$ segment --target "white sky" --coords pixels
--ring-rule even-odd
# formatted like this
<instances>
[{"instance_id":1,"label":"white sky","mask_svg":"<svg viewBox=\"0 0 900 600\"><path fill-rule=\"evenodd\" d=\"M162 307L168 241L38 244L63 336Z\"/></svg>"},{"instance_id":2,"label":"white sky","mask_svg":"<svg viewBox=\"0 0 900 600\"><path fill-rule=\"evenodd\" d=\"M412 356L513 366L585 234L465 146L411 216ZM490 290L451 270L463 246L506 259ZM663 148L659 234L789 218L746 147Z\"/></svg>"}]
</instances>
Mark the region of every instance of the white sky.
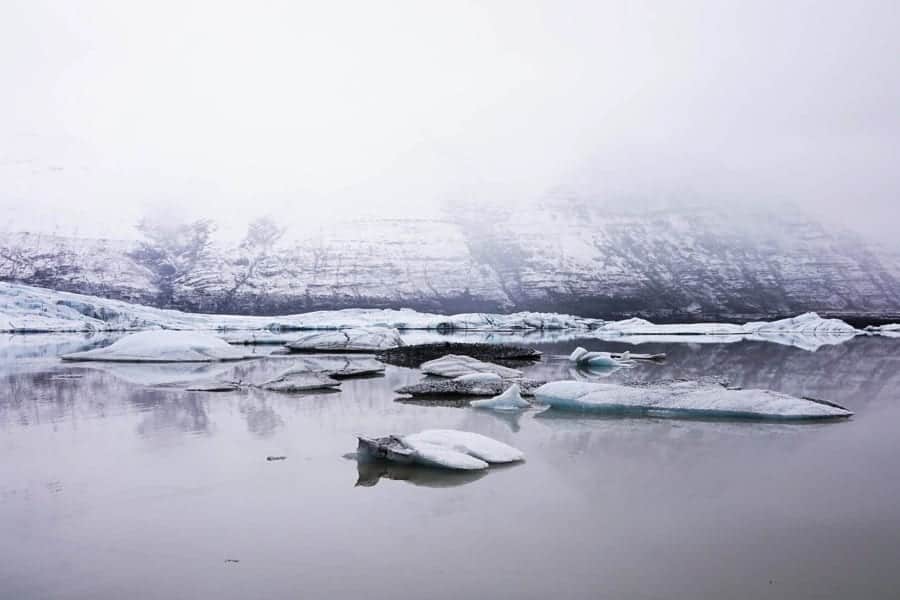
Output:
<instances>
[{"instance_id":1,"label":"white sky","mask_svg":"<svg viewBox=\"0 0 900 600\"><path fill-rule=\"evenodd\" d=\"M0 230L26 229L118 237L134 236L133 222L149 211L186 217L215 216L226 235L236 234L255 216L273 212L294 225L358 213L431 214L440 203L461 196L481 202L522 202L561 184L589 191L691 189L720 201L794 202L884 241L892 239L900 207L900 2L890 1L516 2L169 2L0 0Z\"/></svg>"}]
</instances>

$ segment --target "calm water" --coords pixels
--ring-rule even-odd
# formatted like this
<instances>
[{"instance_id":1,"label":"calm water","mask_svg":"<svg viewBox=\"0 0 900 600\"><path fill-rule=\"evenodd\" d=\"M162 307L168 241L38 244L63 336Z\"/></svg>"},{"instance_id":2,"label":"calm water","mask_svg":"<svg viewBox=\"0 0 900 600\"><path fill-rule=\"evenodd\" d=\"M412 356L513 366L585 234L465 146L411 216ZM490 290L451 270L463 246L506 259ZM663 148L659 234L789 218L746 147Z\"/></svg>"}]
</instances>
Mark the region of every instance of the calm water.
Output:
<instances>
[{"instance_id":1,"label":"calm water","mask_svg":"<svg viewBox=\"0 0 900 600\"><path fill-rule=\"evenodd\" d=\"M836 401L856 411L855 418L840 423L801 425L590 417L529 412L512 418L466 408L423 406L396 402L392 389L421 377L413 369L389 368L384 377L346 381L339 393L295 396L256 392L192 393L157 385L218 374L222 368L62 365L52 357L99 341L63 336L0 338L0 596L4 599L241 598L897 598L900 579L900 341L866 337L813 352L767 343L624 346L585 340L586 348L669 352L665 365L646 364L609 374L607 380L646 380L676 376L720 375L746 387L758 386ZM355 451L354 433L401 433L436 427L467 429L501 439L526 451L528 462L475 476L443 475L431 471L360 467L347 454ZM542 345L547 358L529 371L540 378L588 377L557 357L574 349L575 342ZM291 360L271 358L238 367L244 370L285 368ZM268 455L285 455L285 461L267 462Z\"/></svg>"}]
</instances>

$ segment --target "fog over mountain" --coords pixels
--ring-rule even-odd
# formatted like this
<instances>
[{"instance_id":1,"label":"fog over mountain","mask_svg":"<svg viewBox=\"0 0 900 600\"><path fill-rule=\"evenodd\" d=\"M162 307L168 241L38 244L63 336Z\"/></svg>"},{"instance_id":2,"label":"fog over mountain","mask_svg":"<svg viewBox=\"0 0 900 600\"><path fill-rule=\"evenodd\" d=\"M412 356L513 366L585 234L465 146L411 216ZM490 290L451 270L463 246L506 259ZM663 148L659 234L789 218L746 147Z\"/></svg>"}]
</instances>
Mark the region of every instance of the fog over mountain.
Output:
<instances>
[{"instance_id":1,"label":"fog over mountain","mask_svg":"<svg viewBox=\"0 0 900 600\"><path fill-rule=\"evenodd\" d=\"M602 316L609 313L755 315L804 310L879 312L897 308L900 244L895 236L900 186L900 86L897 2L599 2L310 3L90 2L11 2L0 5L0 80L11 93L0 95L0 278L108 294L189 308L272 311L364 303L450 309L568 309ZM147 232L136 228L141 220L174 229L200 219L214 220L203 257L163 282L157 265L133 258ZM245 278L247 225L265 215L280 231L257 272Z\"/></svg>"}]
</instances>

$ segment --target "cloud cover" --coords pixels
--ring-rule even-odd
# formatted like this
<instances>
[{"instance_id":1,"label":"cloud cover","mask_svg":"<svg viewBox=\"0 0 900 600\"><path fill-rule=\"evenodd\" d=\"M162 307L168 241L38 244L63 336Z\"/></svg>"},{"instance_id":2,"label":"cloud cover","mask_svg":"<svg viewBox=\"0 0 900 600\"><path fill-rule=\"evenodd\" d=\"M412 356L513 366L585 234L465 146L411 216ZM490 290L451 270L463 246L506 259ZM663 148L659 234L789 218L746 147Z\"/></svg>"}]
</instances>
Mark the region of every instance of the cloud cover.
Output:
<instances>
[{"instance_id":1,"label":"cloud cover","mask_svg":"<svg viewBox=\"0 0 900 600\"><path fill-rule=\"evenodd\" d=\"M12 1L0 6L0 112L0 229L26 229L118 237L134 237L133 223L148 211L186 217L216 216L225 236L238 236L248 220L265 212L283 215L286 223L299 224L356 214L427 215L454 201L513 203L532 199L561 184L600 200L609 195L697 194L717 202L794 203L881 241L892 241L900 182L900 37L900 8L896 2L476 2L83 2Z\"/></svg>"}]
</instances>

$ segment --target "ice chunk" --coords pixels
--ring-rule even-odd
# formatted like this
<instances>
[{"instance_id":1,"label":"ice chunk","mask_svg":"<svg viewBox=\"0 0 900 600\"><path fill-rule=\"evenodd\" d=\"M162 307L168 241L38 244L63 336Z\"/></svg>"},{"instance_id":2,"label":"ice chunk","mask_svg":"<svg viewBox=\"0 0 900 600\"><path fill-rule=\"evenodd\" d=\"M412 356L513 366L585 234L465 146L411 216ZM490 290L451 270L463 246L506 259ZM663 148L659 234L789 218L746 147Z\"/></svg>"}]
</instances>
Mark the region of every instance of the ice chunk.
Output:
<instances>
[{"instance_id":1,"label":"ice chunk","mask_svg":"<svg viewBox=\"0 0 900 600\"><path fill-rule=\"evenodd\" d=\"M428 374L444 377L456 378L465 375L479 373L492 373L504 378L512 378L521 377L522 373L518 370L486 362L467 356L450 354L440 358L421 364L422 371Z\"/></svg>"},{"instance_id":2,"label":"ice chunk","mask_svg":"<svg viewBox=\"0 0 900 600\"><path fill-rule=\"evenodd\" d=\"M602 383L571 381L557 381L548 383L534 391L537 400L557 409L619 413L630 412L670 415L793 420L850 417L852 412L839 406L791 396L773 391L752 389L729 389L716 384L688 381L643 385L621 385Z\"/></svg>"},{"instance_id":3,"label":"ice chunk","mask_svg":"<svg viewBox=\"0 0 900 600\"><path fill-rule=\"evenodd\" d=\"M486 468L492 463L504 463L524 460L524 455L521 451L488 437L475 433L453 430L427 430L419 433L403 436L394 435L377 438L369 438L358 436L360 458L370 458L383 459L402 464L417 464L459 470L481 470Z\"/></svg>"},{"instance_id":4,"label":"ice chunk","mask_svg":"<svg viewBox=\"0 0 900 600\"><path fill-rule=\"evenodd\" d=\"M631 355L627 352L621 355L621 358L617 359L611 353L605 352L590 352L582 347L578 347L570 356L570 360L581 366L594 367L616 367L628 364Z\"/></svg>"},{"instance_id":5,"label":"ice chunk","mask_svg":"<svg viewBox=\"0 0 900 600\"><path fill-rule=\"evenodd\" d=\"M521 397L520 388L518 384L512 384L506 391L499 395L489 399L473 401L470 404L472 407L505 411L514 411L523 409L529 407L530 403Z\"/></svg>"},{"instance_id":6,"label":"ice chunk","mask_svg":"<svg viewBox=\"0 0 900 600\"><path fill-rule=\"evenodd\" d=\"M425 442L416 442L406 444L415 451L415 461L423 465L462 470L479 470L488 468L488 463L463 451L458 450L441 445Z\"/></svg>"},{"instance_id":7,"label":"ice chunk","mask_svg":"<svg viewBox=\"0 0 900 600\"><path fill-rule=\"evenodd\" d=\"M341 385L340 382L322 373L299 370L292 369L284 372L279 376L271 380L264 382L257 387L264 389L274 391L289 393L338 388Z\"/></svg>"},{"instance_id":8,"label":"ice chunk","mask_svg":"<svg viewBox=\"0 0 900 600\"><path fill-rule=\"evenodd\" d=\"M367 328L345 329L330 331L321 331L307 333L285 345L295 352L358 352L371 353L391 349L404 344L399 332L392 328L371 327Z\"/></svg>"},{"instance_id":9,"label":"ice chunk","mask_svg":"<svg viewBox=\"0 0 900 600\"><path fill-rule=\"evenodd\" d=\"M64 360L77 361L144 362L209 362L239 360L252 357L217 337L208 333L189 331L155 330L131 334L107 346L91 350L66 354L60 357Z\"/></svg>"},{"instance_id":10,"label":"ice chunk","mask_svg":"<svg viewBox=\"0 0 900 600\"><path fill-rule=\"evenodd\" d=\"M457 430L443 429L433 429L401 437L404 444L418 452L423 448L429 448L440 447L477 458L487 463L506 463L524 460L525 456L520 450L486 436L476 433Z\"/></svg>"}]
</instances>

